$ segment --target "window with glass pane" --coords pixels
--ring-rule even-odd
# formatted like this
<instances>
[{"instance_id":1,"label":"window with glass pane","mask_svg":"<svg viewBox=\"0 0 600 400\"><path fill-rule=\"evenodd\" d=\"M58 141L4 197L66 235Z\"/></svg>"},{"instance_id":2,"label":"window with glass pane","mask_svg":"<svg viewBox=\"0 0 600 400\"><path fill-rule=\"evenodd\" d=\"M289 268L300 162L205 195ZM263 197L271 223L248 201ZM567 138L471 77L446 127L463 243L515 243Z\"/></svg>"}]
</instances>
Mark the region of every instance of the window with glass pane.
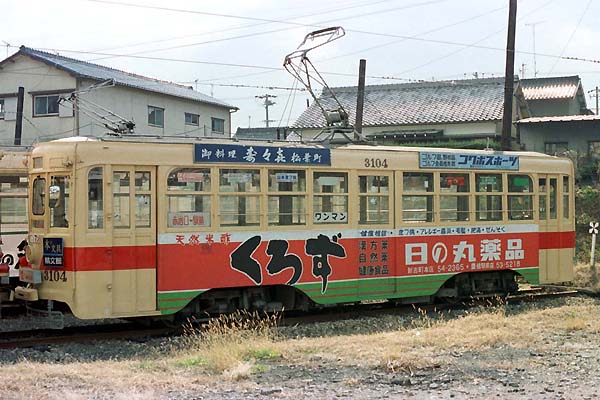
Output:
<instances>
[{"instance_id":1,"label":"window with glass pane","mask_svg":"<svg viewBox=\"0 0 600 400\"><path fill-rule=\"evenodd\" d=\"M313 172L313 222L316 224L348 224L348 174L340 172Z\"/></svg>"},{"instance_id":2,"label":"window with glass pane","mask_svg":"<svg viewBox=\"0 0 600 400\"><path fill-rule=\"evenodd\" d=\"M568 219L570 215L570 190L569 177L564 175L563 180L563 218Z\"/></svg>"},{"instance_id":3,"label":"window with glass pane","mask_svg":"<svg viewBox=\"0 0 600 400\"><path fill-rule=\"evenodd\" d=\"M152 106L148 106L148 124L151 126L160 127L164 127L164 109L162 108Z\"/></svg>"},{"instance_id":4,"label":"window with glass pane","mask_svg":"<svg viewBox=\"0 0 600 400\"><path fill-rule=\"evenodd\" d=\"M45 207L45 195L46 183L44 178L36 178L33 183L32 208L32 213L35 215L43 215Z\"/></svg>"},{"instance_id":5,"label":"window with glass pane","mask_svg":"<svg viewBox=\"0 0 600 400\"><path fill-rule=\"evenodd\" d=\"M539 219L544 221L547 217L547 192L548 194L547 187L547 178L539 178Z\"/></svg>"},{"instance_id":6,"label":"window with glass pane","mask_svg":"<svg viewBox=\"0 0 600 400\"><path fill-rule=\"evenodd\" d=\"M481 221L498 221L502 220L502 194L503 187L501 174L475 174L476 206L476 220Z\"/></svg>"},{"instance_id":7,"label":"window with glass pane","mask_svg":"<svg viewBox=\"0 0 600 400\"><path fill-rule=\"evenodd\" d=\"M59 95L44 95L42 96L34 96L34 116L41 116L58 115L59 111Z\"/></svg>"},{"instance_id":8,"label":"window with glass pane","mask_svg":"<svg viewBox=\"0 0 600 400\"><path fill-rule=\"evenodd\" d=\"M415 173L407 172L403 174L403 192L433 192L433 173Z\"/></svg>"},{"instance_id":9,"label":"window with glass pane","mask_svg":"<svg viewBox=\"0 0 600 400\"><path fill-rule=\"evenodd\" d=\"M416 193L424 193L433 192L433 173L427 173L405 172L402 179L404 193L412 193L409 195L404 194L402 200L402 214L404 222L433 222L433 195L416 195Z\"/></svg>"},{"instance_id":10,"label":"window with glass pane","mask_svg":"<svg viewBox=\"0 0 600 400\"><path fill-rule=\"evenodd\" d=\"M0 119L4 119L5 110L4 99L0 99Z\"/></svg>"},{"instance_id":11,"label":"window with glass pane","mask_svg":"<svg viewBox=\"0 0 600 400\"><path fill-rule=\"evenodd\" d=\"M199 115L197 114L189 113L185 113L185 124L188 125L193 125L198 126L199 124Z\"/></svg>"},{"instance_id":12,"label":"window with glass pane","mask_svg":"<svg viewBox=\"0 0 600 400\"><path fill-rule=\"evenodd\" d=\"M268 205L268 217L269 225L306 225L306 172L303 170L269 170L268 175L269 186Z\"/></svg>"},{"instance_id":13,"label":"window with glass pane","mask_svg":"<svg viewBox=\"0 0 600 400\"><path fill-rule=\"evenodd\" d=\"M466 221L469 217L469 174L452 174L442 173L440 176L440 221ZM465 193L462 195L448 195L448 193Z\"/></svg>"},{"instance_id":14,"label":"window with glass pane","mask_svg":"<svg viewBox=\"0 0 600 400\"><path fill-rule=\"evenodd\" d=\"M221 226L255 226L260 224L260 196L247 193L253 193L260 192L260 171L257 169L219 169L219 190L221 193L219 202ZM222 193L237 193L230 195L226 195Z\"/></svg>"},{"instance_id":15,"label":"window with glass pane","mask_svg":"<svg viewBox=\"0 0 600 400\"><path fill-rule=\"evenodd\" d=\"M510 220L529 220L533 219L533 181L528 175L508 175L508 189L509 193L507 197L508 201L508 215Z\"/></svg>"},{"instance_id":16,"label":"window with glass pane","mask_svg":"<svg viewBox=\"0 0 600 400\"><path fill-rule=\"evenodd\" d=\"M210 194L211 186L211 180L210 169L206 168L180 168L174 170L168 175L167 182L167 188L169 192L167 199L168 203L167 223L168 227L192 227L199 226L206 227L211 225L211 198Z\"/></svg>"},{"instance_id":17,"label":"window with glass pane","mask_svg":"<svg viewBox=\"0 0 600 400\"><path fill-rule=\"evenodd\" d=\"M389 223L389 176L359 176L359 224L385 224Z\"/></svg>"},{"instance_id":18,"label":"window with glass pane","mask_svg":"<svg viewBox=\"0 0 600 400\"><path fill-rule=\"evenodd\" d=\"M20 225L27 224L27 200L28 180L26 176L10 175L2 175L0 178L0 210L1 220L0 222L3 226L13 224L18 224ZM8 227L9 231L12 228Z\"/></svg>"},{"instance_id":19,"label":"window with glass pane","mask_svg":"<svg viewBox=\"0 0 600 400\"><path fill-rule=\"evenodd\" d=\"M103 169L100 167L95 167L90 170L88 174L88 229L100 229L104 227L103 198Z\"/></svg>"},{"instance_id":20,"label":"window with glass pane","mask_svg":"<svg viewBox=\"0 0 600 400\"><path fill-rule=\"evenodd\" d=\"M113 180L112 184L113 190L113 226L116 228L130 228L130 173L127 171L113 171Z\"/></svg>"},{"instance_id":21,"label":"window with glass pane","mask_svg":"<svg viewBox=\"0 0 600 400\"><path fill-rule=\"evenodd\" d=\"M557 191L558 193L557 179L555 178L550 178L549 181L550 182L549 189L549 218L552 219L557 219Z\"/></svg>"},{"instance_id":22,"label":"window with glass pane","mask_svg":"<svg viewBox=\"0 0 600 400\"><path fill-rule=\"evenodd\" d=\"M218 133L223 134L225 131L225 121L224 119L216 118L212 117L214 118L211 118L211 129L213 133Z\"/></svg>"},{"instance_id":23,"label":"window with glass pane","mask_svg":"<svg viewBox=\"0 0 600 400\"><path fill-rule=\"evenodd\" d=\"M136 227L151 227L151 173L148 171L135 171L135 201L136 199L135 224Z\"/></svg>"},{"instance_id":24,"label":"window with glass pane","mask_svg":"<svg viewBox=\"0 0 600 400\"><path fill-rule=\"evenodd\" d=\"M69 186L69 177L65 176L52 176L51 178L49 190L50 226L53 227L65 228L69 226L68 220L67 219L68 215L70 187Z\"/></svg>"}]
</instances>

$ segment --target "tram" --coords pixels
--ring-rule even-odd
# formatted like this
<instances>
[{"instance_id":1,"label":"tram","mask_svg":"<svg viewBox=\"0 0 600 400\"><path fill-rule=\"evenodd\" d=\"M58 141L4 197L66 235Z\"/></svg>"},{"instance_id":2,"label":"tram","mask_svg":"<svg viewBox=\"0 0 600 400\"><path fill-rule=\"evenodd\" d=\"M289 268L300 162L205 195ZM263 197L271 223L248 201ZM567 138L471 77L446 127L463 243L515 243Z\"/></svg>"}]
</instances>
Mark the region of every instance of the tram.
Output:
<instances>
[{"instance_id":1,"label":"tram","mask_svg":"<svg viewBox=\"0 0 600 400\"><path fill-rule=\"evenodd\" d=\"M229 312L240 308L264 310L306 309L334 304L387 299L400 302L421 302L444 298L503 295L516 291L519 278L534 284L567 282L572 279L575 241L573 165L569 159L528 152L508 152L363 145L351 144L333 148L313 144L280 142L227 142L205 138L189 141L164 138L138 140L134 137L91 139L78 137L39 144L32 151L29 173L29 268L22 273L25 284L17 289L18 297L58 310L69 310L78 318L164 317L209 312Z\"/></svg>"},{"instance_id":2,"label":"tram","mask_svg":"<svg viewBox=\"0 0 600 400\"><path fill-rule=\"evenodd\" d=\"M1 255L0 262L9 271L4 271L1 283L6 284L9 280L14 281L18 280L19 272L17 267L19 259L18 255L23 249L21 244L27 237L28 224L27 215L27 192L28 188L27 165L29 154L26 148L0 150L0 250Z\"/></svg>"}]
</instances>

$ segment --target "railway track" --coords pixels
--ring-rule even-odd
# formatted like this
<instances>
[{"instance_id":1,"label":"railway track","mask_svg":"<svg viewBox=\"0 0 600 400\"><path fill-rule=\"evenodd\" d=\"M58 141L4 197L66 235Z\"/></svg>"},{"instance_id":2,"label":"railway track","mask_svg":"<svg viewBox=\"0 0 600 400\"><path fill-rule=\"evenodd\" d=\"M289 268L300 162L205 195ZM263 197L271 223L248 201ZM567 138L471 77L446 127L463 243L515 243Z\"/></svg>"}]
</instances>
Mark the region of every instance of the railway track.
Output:
<instances>
[{"instance_id":1,"label":"railway track","mask_svg":"<svg viewBox=\"0 0 600 400\"><path fill-rule=\"evenodd\" d=\"M385 315L399 315L414 316L417 308L421 312L438 312L484 305L495 303L515 304L523 302L534 302L542 299L566 297L581 295L580 291L562 287L542 288L538 286L521 290L516 294L505 299L501 299L492 297L450 304L427 304L415 305L409 304L399 305L394 302L364 303L351 306L340 306L309 314L283 315L280 321L280 326L288 326L320 322L329 322L360 317L375 317ZM183 327L174 327L154 326L144 327L132 322L125 322L100 325L74 326L66 327L61 330L49 329L23 330L18 331L0 332L0 349L41 347L75 342L79 343L103 340L145 340L156 337L183 334ZM208 319L196 320L197 325L205 323Z\"/></svg>"}]
</instances>

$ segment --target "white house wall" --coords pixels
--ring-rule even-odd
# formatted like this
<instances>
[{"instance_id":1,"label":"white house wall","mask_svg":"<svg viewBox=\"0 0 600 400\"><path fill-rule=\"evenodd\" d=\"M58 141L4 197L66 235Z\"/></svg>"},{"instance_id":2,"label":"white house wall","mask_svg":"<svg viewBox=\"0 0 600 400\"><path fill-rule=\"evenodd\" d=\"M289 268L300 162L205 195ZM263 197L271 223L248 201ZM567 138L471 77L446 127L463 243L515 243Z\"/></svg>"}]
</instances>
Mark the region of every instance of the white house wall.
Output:
<instances>
[{"instance_id":1,"label":"white house wall","mask_svg":"<svg viewBox=\"0 0 600 400\"><path fill-rule=\"evenodd\" d=\"M135 133L152 135L211 136L211 117L225 120L225 136L230 137L230 115L229 110L225 108L160 94L121 86L117 86L98 89L81 94L82 99L104 106L125 119L132 119L136 124ZM80 111L80 136L97 135L105 133L107 129ZM164 109L164 128L148 125L148 105ZM199 114L199 126L185 125L185 113ZM85 88L94 83L94 81L83 81L80 87Z\"/></svg>"},{"instance_id":2,"label":"white house wall","mask_svg":"<svg viewBox=\"0 0 600 400\"><path fill-rule=\"evenodd\" d=\"M44 117L33 117L33 97L31 92L76 89L76 79L67 73L25 56L20 56L4 64L0 70L0 98L6 99L11 98L15 99L19 86L23 86L25 91L24 102L24 116L22 128L22 145L29 145L37 141L42 141L55 138L57 134L63 133L57 136L71 136L75 128L75 118L54 116ZM0 145L14 145L15 124L16 126L15 115L11 115L0 121Z\"/></svg>"},{"instance_id":3,"label":"white house wall","mask_svg":"<svg viewBox=\"0 0 600 400\"><path fill-rule=\"evenodd\" d=\"M68 73L26 56L18 56L6 62L0 69L0 99L4 99L8 103L15 103L19 85L25 88L24 107L24 115L22 129L22 145L30 145L38 142L76 135L86 136L91 135L97 136L105 134L109 130L82 112L59 109L61 116L47 116L33 117L33 93L42 92L49 94L63 91L64 96L71 90L84 88L98 82L91 80L79 80ZM229 109L204 103L121 86L115 86L96 90L81 94L82 98L102 106L127 119L132 118L136 124L135 133L154 135L174 135L211 136L211 117L223 119L226 138L230 136L231 124ZM14 145L16 108L4 119L0 119L0 146ZM148 105L164 108L164 129L148 125ZM185 125L185 112L199 115L199 126Z\"/></svg>"}]
</instances>

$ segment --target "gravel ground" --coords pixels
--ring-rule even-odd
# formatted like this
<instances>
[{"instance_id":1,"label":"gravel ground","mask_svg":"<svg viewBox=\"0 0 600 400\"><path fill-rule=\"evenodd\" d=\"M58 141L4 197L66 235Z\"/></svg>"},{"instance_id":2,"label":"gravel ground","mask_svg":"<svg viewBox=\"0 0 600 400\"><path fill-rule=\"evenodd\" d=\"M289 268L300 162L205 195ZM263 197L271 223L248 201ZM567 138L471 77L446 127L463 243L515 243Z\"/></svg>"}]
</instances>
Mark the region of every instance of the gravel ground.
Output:
<instances>
[{"instance_id":1,"label":"gravel ground","mask_svg":"<svg viewBox=\"0 0 600 400\"><path fill-rule=\"evenodd\" d=\"M354 366L317 354L308 357L308 361L297 363L281 358L272 358L263 362L263 368L239 379L228 379L221 375L194 377L181 376L185 386L174 381L170 384L144 385L142 389L121 390L112 388L104 383L58 376L42 384L37 384L34 377L29 379L34 389L24 390L6 385L0 386L0 399L36 398L61 399L144 399L148 398L169 399L313 399L380 399L384 398L449 399L477 398L492 399L596 399L600 383L600 335L582 328L569 331L551 332L541 339L543 351L502 344L488 346L472 351L461 349L441 352L440 356L449 362L422 369L392 372L380 366L366 365L358 360ZM29 349L0 350L0 364L9 373L3 375L5 383L15 378L11 369L24 361L46 363L60 367L83 363L121 360L125 362L154 354L158 356L181 344L176 338L146 341L119 341L42 347ZM371 332L394 332L412 322L408 317L385 318L359 317L351 320L283 328L281 334L288 340L307 337L339 336L343 341L346 335ZM600 301L588 296L562 299L546 300L534 306L538 308L550 309L566 305L586 305L600 311ZM525 304L506 306L508 313L518 314L533 306ZM458 317L466 311L458 311L445 317L446 319ZM8 322L0 320L0 330Z\"/></svg>"}]
</instances>

